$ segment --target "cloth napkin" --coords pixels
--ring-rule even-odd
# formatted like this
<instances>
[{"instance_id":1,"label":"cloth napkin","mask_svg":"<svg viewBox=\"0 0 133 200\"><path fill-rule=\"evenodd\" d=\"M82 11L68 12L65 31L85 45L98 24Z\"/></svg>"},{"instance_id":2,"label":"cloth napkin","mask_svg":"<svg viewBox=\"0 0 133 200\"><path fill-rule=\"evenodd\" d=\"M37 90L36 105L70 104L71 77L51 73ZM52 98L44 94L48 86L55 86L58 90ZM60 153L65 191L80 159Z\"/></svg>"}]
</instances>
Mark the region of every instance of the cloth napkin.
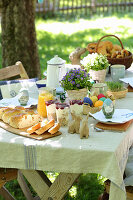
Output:
<instances>
[{"instance_id":1,"label":"cloth napkin","mask_svg":"<svg viewBox=\"0 0 133 200\"><path fill-rule=\"evenodd\" d=\"M38 78L32 78L32 79L16 80L4 81L0 81L0 99L5 98L11 98L16 96L21 88L25 88L28 89L29 93L29 96L32 97L36 94L37 96L38 94L38 89L36 85L36 80L37 82Z\"/></svg>"},{"instance_id":2,"label":"cloth napkin","mask_svg":"<svg viewBox=\"0 0 133 200\"><path fill-rule=\"evenodd\" d=\"M106 119L104 115L102 110L94 114L91 114L90 112L91 117L92 116L97 120L103 123L109 122L118 123L124 123L129 121L133 119L133 111L128 109L115 109L114 113L111 119Z\"/></svg>"},{"instance_id":3,"label":"cloth napkin","mask_svg":"<svg viewBox=\"0 0 133 200\"><path fill-rule=\"evenodd\" d=\"M5 98L1 100L0 101L0 107L13 106L20 106L20 104L18 100L18 94L16 97L10 98ZM38 101L38 99L36 98L32 98L30 96L26 106L23 107L29 107L33 105L37 105Z\"/></svg>"},{"instance_id":4,"label":"cloth napkin","mask_svg":"<svg viewBox=\"0 0 133 200\"><path fill-rule=\"evenodd\" d=\"M19 82L15 82L5 81L7 82L3 85L0 85L1 93L3 98L0 102L0 106L2 107L7 106L20 106L20 104L18 100L18 95L21 88L24 88L28 90L29 95L29 99L27 104L26 107L30 107L32 105L36 105L38 102L38 93L39 95L38 89L36 85L35 79L27 79L23 80L19 80ZM3 81L2 83L4 83Z\"/></svg>"},{"instance_id":5,"label":"cloth napkin","mask_svg":"<svg viewBox=\"0 0 133 200\"><path fill-rule=\"evenodd\" d=\"M24 82L20 83L16 83L12 84L4 85L1 86L1 91L3 98L10 98L14 97L18 94L20 89L22 88L26 88L28 90L29 94L29 96L34 97L36 95L37 97L38 93L38 89L35 82Z\"/></svg>"},{"instance_id":6,"label":"cloth napkin","mask_svg":"<svg viewBox=\"0 0 133 200\"><path fill-rule=\"evenodd\" d=\"M129 84L133 89L133 77L129 77L131 78L122 78L119 80L124 81L122 82Z\"/></svg>"}]
</instances>

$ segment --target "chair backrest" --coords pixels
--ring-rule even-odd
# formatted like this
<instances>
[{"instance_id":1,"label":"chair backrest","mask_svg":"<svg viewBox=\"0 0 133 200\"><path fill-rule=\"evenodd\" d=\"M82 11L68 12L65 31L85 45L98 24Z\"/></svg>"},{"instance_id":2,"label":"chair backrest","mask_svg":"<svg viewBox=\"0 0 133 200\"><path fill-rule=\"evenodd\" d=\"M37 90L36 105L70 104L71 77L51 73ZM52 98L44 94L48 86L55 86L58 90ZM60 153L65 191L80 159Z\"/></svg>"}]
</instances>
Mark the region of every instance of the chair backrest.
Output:
<instances>
[{"instance_id":1,"label":"chair backrest","mask_svg":"<svg viewBox=\"0 0 133 200\"><path fill-rule=\"evenodd\" d=\"M23 66L21 62L19 61L15 63L15 65L10 66L0 69L0 80L6 80L8 79L19 75L21 77L18 79L29 79L28 75Z\"/></svg>"}]
</instances>

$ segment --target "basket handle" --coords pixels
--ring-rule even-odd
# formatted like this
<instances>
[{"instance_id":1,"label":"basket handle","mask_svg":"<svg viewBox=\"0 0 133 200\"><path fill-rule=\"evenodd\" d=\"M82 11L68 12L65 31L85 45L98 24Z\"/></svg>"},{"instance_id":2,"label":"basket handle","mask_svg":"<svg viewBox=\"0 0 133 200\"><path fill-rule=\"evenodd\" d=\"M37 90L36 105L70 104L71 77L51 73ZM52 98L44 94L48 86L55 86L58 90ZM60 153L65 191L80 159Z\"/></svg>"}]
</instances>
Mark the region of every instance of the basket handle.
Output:
<instances>
[{"instance_id":1,"label":"basket handle","mask_svg":"<svg viewBox=\"0 0 133 200\"><path fill-rule=\"evenodd\" d=\"M98 42L96 48L96 52L97 52L99 44L103 38L112 36L118 39L121 45L122 49L124 49L122 42L117 36L113 35L106 35L102 37L101 37Z\"/></svg>"}]
</instances>

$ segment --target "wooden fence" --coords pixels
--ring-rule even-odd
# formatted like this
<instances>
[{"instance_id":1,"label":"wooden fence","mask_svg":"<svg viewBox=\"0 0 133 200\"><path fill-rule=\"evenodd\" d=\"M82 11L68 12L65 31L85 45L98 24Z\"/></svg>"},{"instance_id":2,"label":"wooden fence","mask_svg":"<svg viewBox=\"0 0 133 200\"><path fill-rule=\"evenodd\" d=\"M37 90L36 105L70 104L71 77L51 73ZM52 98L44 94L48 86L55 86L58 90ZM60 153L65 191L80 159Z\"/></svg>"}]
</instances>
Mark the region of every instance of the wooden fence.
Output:
<instances>
[{"instance_id":1,"label":"wooden fence","mask_svg":"<svg viewBox=\"0 0 133 200\"><path fill-rule=\"evenodd\" d=\"M43 0L43 3L38 3L38 1L36 1L36 12L40 13L55 14L64 14L68 15L72 14L77 14L81 15L83 14L87 15L91 15L95 13L97 14L101 14L117 12L121 13L126 11L131 12L133 11L133 0Z\"/></svg>"}]
</instances>

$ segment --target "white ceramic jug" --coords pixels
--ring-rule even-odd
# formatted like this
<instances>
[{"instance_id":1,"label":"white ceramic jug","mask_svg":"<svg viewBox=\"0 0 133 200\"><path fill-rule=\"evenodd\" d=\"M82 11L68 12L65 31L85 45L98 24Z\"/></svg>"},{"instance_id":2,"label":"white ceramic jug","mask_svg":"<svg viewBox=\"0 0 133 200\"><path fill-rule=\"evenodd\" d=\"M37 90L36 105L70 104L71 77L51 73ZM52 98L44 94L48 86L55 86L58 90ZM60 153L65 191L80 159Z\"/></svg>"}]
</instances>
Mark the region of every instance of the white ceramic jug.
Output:
<instances>
[{"instance_id":1,"label":"white ceramic jug","mask_svg":"<svg viewBox=\"0 0 133 200\"><path fill-rule=\"evenodd\" d=\"M47 64L47 87L52 87L54 88L59 87L60 84L59 83L62 78L62 76L65 75L64 72L65 66L65 62L67 62L59 57L57 56L59 55L55 55L54 58L53 58L47 62L48 66ZM63 74L62 73L63 71Z\"/></svg>"}]
</instances>

